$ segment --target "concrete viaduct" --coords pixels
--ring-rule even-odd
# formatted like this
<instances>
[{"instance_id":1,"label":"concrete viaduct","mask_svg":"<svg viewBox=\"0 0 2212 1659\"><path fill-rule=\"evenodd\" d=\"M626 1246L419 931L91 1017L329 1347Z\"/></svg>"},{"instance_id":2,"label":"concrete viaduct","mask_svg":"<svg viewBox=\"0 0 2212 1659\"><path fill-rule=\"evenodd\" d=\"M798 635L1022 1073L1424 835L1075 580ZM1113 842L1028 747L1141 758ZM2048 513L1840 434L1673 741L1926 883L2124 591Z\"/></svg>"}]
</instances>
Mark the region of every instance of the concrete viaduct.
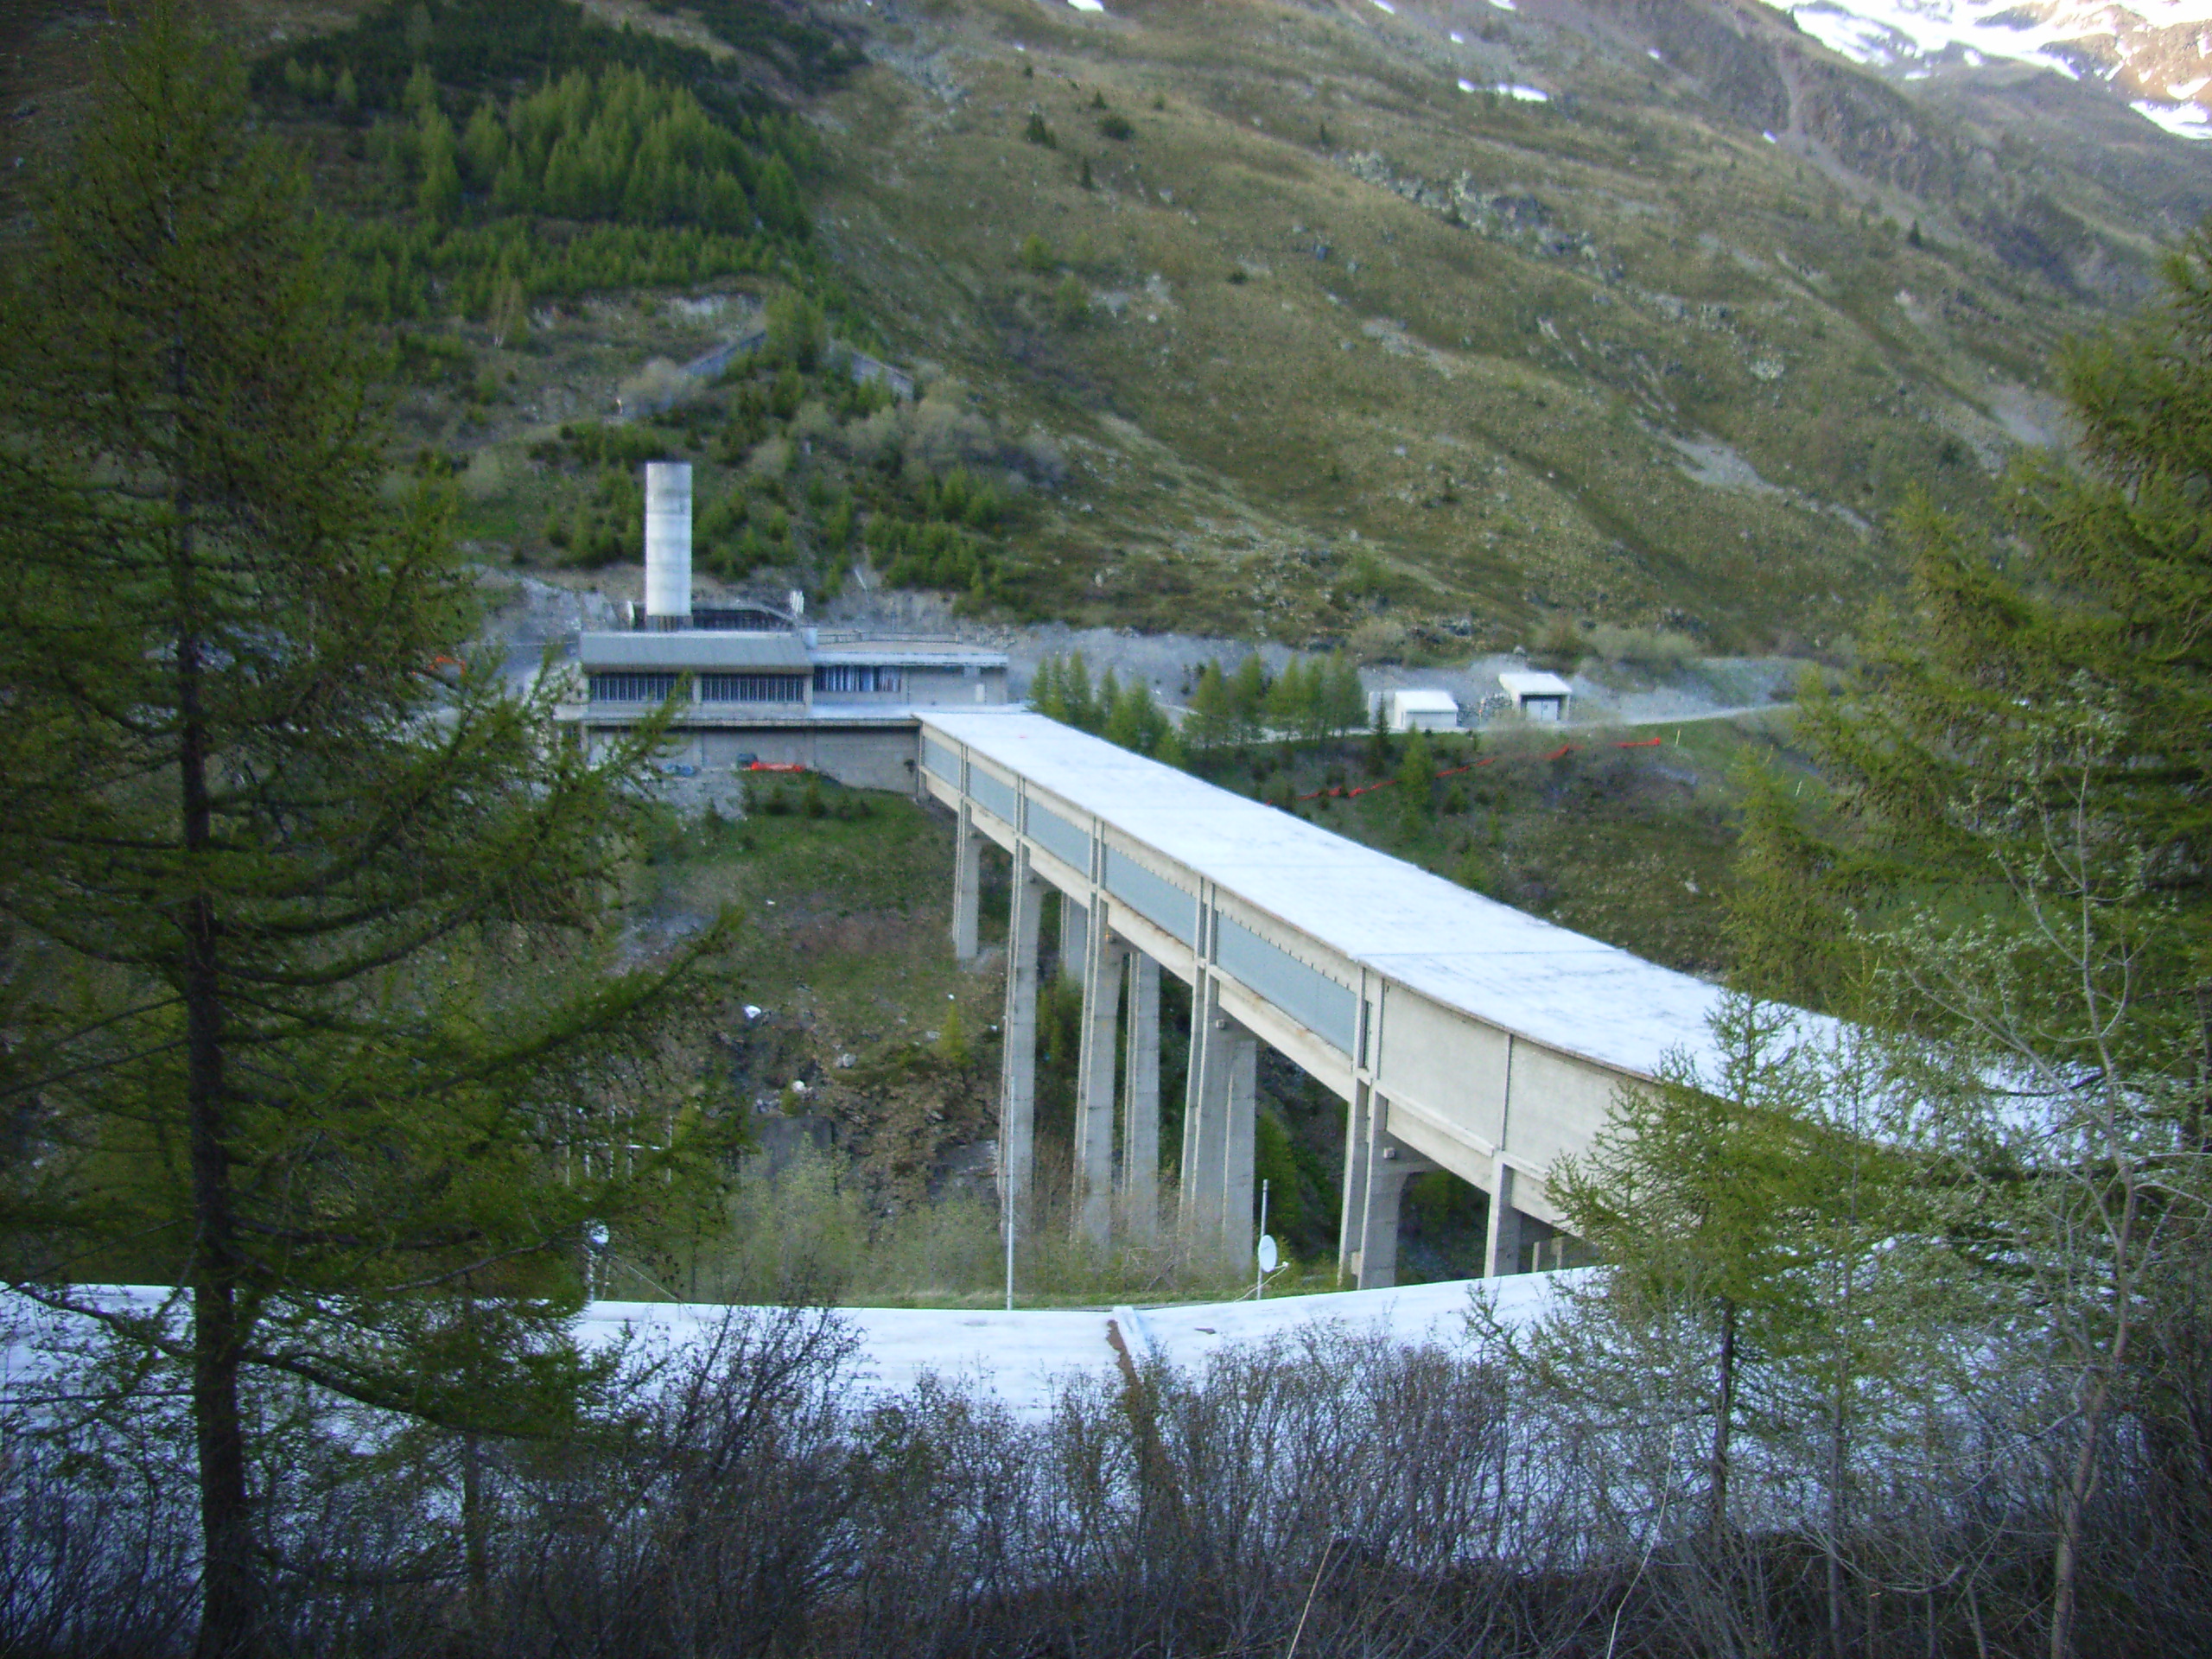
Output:
<instances>
[{"instance_id":1,"label":"concrete viaduct","mask_svg":"<svg viewBox=\"0 0 2212 1659\"><path fill-rule=\"evenodd\" d=\"M1082 976L1083 1001L1072 1195L1077 1233L1103 1245L1120 1224L1143 1236L1159 1217L1159 974L1163 969L1192 988L1192 1032L1177 1222L1193 1246L1249 1262L1254 1238L1256 1044L1265 1041L1349 1103L1340 1264L1362 1288L1394 1284L1399 1198L1409 1176L1441 1166L1481 1188L1491 1198L1485 1274L1520 1272L1556 1259L1564 1241L1545 1180L1556 1159L1587 1147L1622 1085L1652 1079L1669 1051L1686 1051L1712 1074L1708 1020L1719 988L1523 913L1291 816L1020 709L920 709L919 787L957 815L955 951L976 956L980 843L988 838L1013 860L1000 1147L1001 1191L1018 1206L1033 1186L1039 915L1047 887L1060 895L1064 962Z\"/></svg>"}]
</instances>

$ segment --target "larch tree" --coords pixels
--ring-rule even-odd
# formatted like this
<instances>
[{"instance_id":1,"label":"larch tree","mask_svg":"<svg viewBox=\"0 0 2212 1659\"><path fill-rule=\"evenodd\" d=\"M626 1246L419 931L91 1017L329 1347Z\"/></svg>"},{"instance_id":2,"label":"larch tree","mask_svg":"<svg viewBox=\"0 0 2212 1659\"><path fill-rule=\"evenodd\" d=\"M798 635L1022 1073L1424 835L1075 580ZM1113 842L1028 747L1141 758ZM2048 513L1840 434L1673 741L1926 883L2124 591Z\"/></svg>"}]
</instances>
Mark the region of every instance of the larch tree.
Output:
<instances>
[{"instance_id":1,"label":"larch tree","mask_svg":"<svg viewBox=\"0 0 2212 1659\"><path fill-rule=\"evenodd\" d=\"M1656 1084L1624 1090L1607 1124L1582 1156L1560 1159L1548 1183L1571 1231L1611 1268L1602 1294L1621 1325L1668 1330L1670 1344L1705 1378L1704 1400L1694 1409L1704 1421L1707 1531L1718 1537L1728 1518L1735 1443L1749 1408L1744 1378L1774 1366L1796 1347L1799 1324L1797 1282L1812 1255L1804 1219L1815 1196L1802 1071L1783 1009L1733 997L1713 1020L1718 1064L1709 1074L1681 1058L1670 1061Z\"/></svg>"},{"instance_id":2,"label":"larch tree","mask_svg":"<svg viewBox=\"0 0 2212 1659\"><path fill-rule=\"evenodd\" d=\"M199 1472L203 1656L258 1651L266 1583L289 1554L267 1518L284 1471L253 1465L256 1389L296 1389L471 1434L554 1433L573 1418L594 1373L569 1338L582 1239L678 1201L715 1169L716 1121L684 1019L705 1009L721 925L665 957L631 949L614 909L638 833L655 727L598 760L550 736L554 688L511 691L494 647L472 652L483 608L435 490L397 484L367 353L344 320L296 163L249 129L242 72L175 0L157 0L103 48L96 94L68 165L37 194L34 238L0 289L0 1090L18 1154L0 1177L0 1274L19 1294L94 1322L184 1378ZM177 1287L169 1306L135 1313L93 1287L125 1277Z\"/></svg>"},{"instance_id":3,"label":"larch tree","mask_svg":"<svg viewBox=\"0 0 2212 1659\"><path fill-rule=\"evenodd\" d=\"M1898 1036L1900 1057L1951 1109L1926 1147L1980 1196L1989 1273L2025 1281L2023 1359L2052 1381L2045 1444L2068 1448L2055 1492L2048 1650L2057 1659L2075 1652L2084 1520L2123 1409L2154 1440L2175 1436L2192 1504L2212 1501L2212 1452L2200 1400L2159 1398L2160 1376L2202 1376L2212 1202L2207 1172L2212 1077L2212 232L2201 230L2168 260L2166 296L2131 322L2069 346L2059 378L2082 437L2073 457L2031 456L2013 469L2004 526L1965 525L1922 508L1903 527L1916 563L1910 599L1874 637L1862 669L1840 695L1810 694L1799 715L1827 786L1802 807L1765 791L1748 815L1734 931L1748 981L1769 994L1821 999Z\"/></svg>"}]
</instances>

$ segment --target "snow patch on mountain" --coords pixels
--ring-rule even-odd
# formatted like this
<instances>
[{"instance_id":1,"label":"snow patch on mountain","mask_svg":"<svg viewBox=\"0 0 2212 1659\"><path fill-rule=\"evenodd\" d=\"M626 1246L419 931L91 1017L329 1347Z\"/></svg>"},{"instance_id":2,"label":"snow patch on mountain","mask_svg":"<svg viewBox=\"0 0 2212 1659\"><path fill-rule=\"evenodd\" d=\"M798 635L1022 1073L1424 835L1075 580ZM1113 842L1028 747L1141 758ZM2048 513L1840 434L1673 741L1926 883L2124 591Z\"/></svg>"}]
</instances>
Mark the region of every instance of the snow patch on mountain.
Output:
<instances>
[{"instance_id":1,"label":"snow patch on mountain","mask_svg":"<svg viewBox=\"0 0 2212 1659\"><path fill-rule=\"evenodd\" d=\"M2135 0L2126 5L2082 0L1817 0L1780 4L1802 31L1855 61L1921 78L1940 66L2008 60L2033 64L2078 80L2094 78L2115 84L2139 113L2169 132L2190 140L2212 138L2212 100L2197 101L2212 78L2212 0Z\"/></svg>"}]
</instances>

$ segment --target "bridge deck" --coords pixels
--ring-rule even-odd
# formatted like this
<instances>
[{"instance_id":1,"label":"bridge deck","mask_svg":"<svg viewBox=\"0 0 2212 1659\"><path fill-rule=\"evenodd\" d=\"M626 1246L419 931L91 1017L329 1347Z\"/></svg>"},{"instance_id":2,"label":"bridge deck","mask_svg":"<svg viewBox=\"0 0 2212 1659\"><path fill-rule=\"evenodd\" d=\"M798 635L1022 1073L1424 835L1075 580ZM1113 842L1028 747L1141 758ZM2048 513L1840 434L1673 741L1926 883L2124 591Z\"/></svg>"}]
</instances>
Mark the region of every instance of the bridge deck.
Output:
<instances>
[{"instance_id":1,"label":"bridge deck","mask_svg":"<svg viewBox=\"0 0 2212 1659\"><path fill-rule=\"evenodd\" d=\"M1007 773L1036 786L1360 966L1485 1024L1627 1074L1651 1077L1671 1049L1710 1060L1707 1020L1722 993L1716 987L1469 891L1417 867L1037 715L1010 709L921 710L925 723Z\"/></svg>"}]
</instances>

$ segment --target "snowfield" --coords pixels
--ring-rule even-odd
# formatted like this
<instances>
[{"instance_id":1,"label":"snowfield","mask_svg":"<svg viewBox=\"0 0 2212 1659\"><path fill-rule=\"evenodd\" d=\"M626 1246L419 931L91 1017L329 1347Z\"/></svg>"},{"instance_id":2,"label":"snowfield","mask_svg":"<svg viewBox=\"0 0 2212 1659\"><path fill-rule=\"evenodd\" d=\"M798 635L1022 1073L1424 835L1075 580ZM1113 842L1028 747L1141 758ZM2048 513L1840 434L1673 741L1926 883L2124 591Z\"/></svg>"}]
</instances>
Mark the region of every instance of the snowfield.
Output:
<instances>
[{"instance_id":1,"label":"snowfield","mask_svg":"<svg viewBox=\"0 0 2212 1659\"><path fill-rule=\"evenodd\" d=\"M836 1319L860 1341L855 1373L859 1391L870 1398L905 1395L927 1375L995 1395L1019 1417L1034 1420L1049 1411L1058 1382L1083 1373L1109 1377L1122 1363L1112 1340L1116 1332L1134 1361L1155 1359L1194 1376L1223 1351L1333 1327L1351 1335L1376 1335L1408 1345L1458 1344L1476 1294L1489 1300L1500 1322L1526 1325L1551 1306L1554 1285L1587 1274L1579 1270L1323 1294L1144 1307L1017 1310L840 1308ZM720 1305L605 1300L588 1303L578 1324L578 1338L588 1349L619 1344L639 1352L670 1352L705 1338L733 1311ZM53 1375L54 1352L86 1333L86 1321L59 1318L14 1294L0 1291L0 1402L19 1395ZM160 1287L118 1286L88 1292L109 1306L150 1314L173 1298L172 1318L181 1325L189 1301Z\"/></svg>"},{"instance_id":2,"label":"snowfield","mask_svg":"<svg viewBox=\"0 0 2212 1659\"><path fill-rule=\"evenodd\" d=\"M2080 79L2081 59L2066 49L2069 44L2110 41L2123 63L2132 63L2139 54L2175 49L2174 34L2196 25L2202 31L2191 45L2196 56L2212 55L2212 0L2136 0L2131 6L2066 0L2023 6L2013 0L1808 0L1804 3L1780 4L1802 29L1836 52L1861 63L1912 73L1941 59L1959 58L1972 65L1995 59L2025 62ZM2194 76L2164 89L2170 102L2153 97L2134 99L2131 107L2163 129L2185 139L2212 138L2212 110L2193 100L2207 83Z\"/></svg>"}]
</instances>

